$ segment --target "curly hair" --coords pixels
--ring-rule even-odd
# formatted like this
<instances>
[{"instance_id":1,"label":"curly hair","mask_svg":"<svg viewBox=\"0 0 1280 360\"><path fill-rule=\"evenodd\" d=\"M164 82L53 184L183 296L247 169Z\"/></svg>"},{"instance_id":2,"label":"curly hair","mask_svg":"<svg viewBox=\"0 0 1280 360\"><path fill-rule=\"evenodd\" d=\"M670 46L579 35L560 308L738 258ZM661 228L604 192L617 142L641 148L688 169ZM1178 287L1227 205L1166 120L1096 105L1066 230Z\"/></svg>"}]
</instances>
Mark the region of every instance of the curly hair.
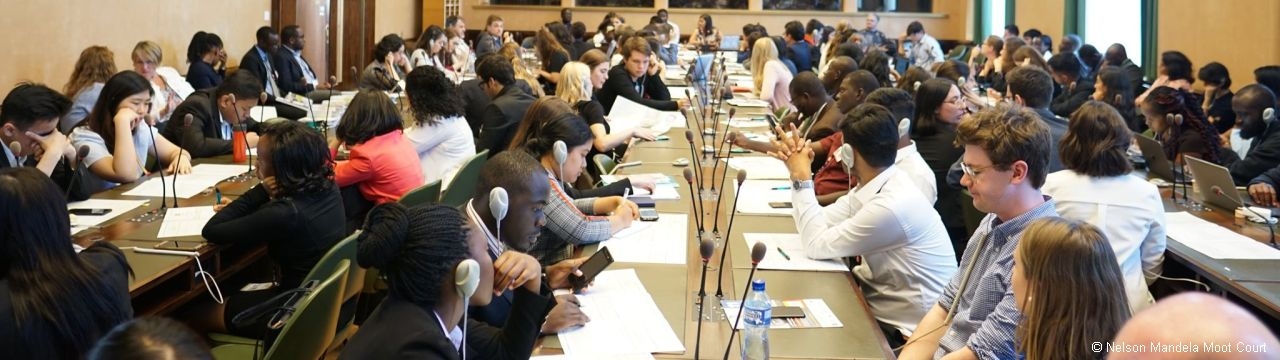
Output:
<instances>
[{"instance_id":1,"label":"curly hair","mask_svg":"<svg viewBox=\"0 0 1280 360\"><path fill-rule=\"evenodd\" d=\"M1166 117L1171 116L1181 116L1183 119L1180 124L1173 123L1167 124L1168 131L1166 136L1160 136L1165 154L1169 159L1175 159L1180 152L1180 141L1183 131L1196 131L1207 147L1207 152L1201 155L1204 160L1217 164L1221 163L1221 148L1216 129L1208 123L1205 114L1198 104L1193 94L1180 89L1162 86L1152 90L1143 106L1144 110L1152 112L1158 118L1150 120L1157 121L1169 121Z\"/></svg>"},{"instance_id":2,"label":"curly hair","mask_svg":"<svg viewBox=\"0 0 1280 360\"><path fill-rule=\"evenodd\" d=\"M880 83L882 87L892 87L893 83L889 76L890 68L888 63L890 59L888 55L881 51L877 50L873 50L867 53L859 65L860 70L866 70L872 73Z\"/></svg>"},{"instance_id":3,"label":"curly hair","mask_svg":"<svg viewBox=\"0 0 1280 360\"><path fill-rule=\"evenodd\" d=\"M335 185L334 180L333 159L324 136L300 122L291 121L273 121L262 123L259 133L265 141L270 144L270 161L275 173L276 182L285 196L296 196L319 193L332 189Z\"/></svg>"},{"instance_id":4,"label":"curly hair","mask_svg":"<svg viewBox=\"0 0 1280 360\"><path fill-rule=\"evenodd\" d=\"M94 83L104 83L118 71L114 61L114 53L104 46L90 46L82 51L75 65L71 75L63 90L63 94L69 97L74 97L82 90Z\"/></svg>"},{"instance_id":5,"label":"curly hair","mask_svg":"<svg viewBox=\"0 0 1280 360\"><path fill-rule=\"evenodd\" d=\"M429 66L419 66L406 76L406 92L409 101L413 124L420 126L435 126L441 118L461 116L463 112L461 99L453 82L449 80L445 74L437 68Z\"/></svg>"},{"instance_id":6,"label":"curly hair","mask_svg":"<svg viewBox=\"0 0 1280 360\"><path fill-rule=\"evenodd\" d=\"M447 206L431 204L409 208L395 202L380 205L370 210L362 232L358 237L357 260L360 266L380 269L386 277L390 295L397 297L418 305L430 308L439 301L442 286L459 263L470 258L467 222L458 210Z\"/></svg>"}]
</instances>

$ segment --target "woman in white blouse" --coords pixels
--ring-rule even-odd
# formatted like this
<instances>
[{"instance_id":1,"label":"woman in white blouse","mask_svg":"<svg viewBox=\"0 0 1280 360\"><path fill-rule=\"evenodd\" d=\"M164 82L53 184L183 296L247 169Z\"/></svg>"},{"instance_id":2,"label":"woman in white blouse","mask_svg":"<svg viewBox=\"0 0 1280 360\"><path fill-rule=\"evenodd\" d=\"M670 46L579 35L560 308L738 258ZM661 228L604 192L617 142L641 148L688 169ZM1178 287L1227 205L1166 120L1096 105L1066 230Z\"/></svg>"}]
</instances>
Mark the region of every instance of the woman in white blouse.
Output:
<instances>
[{"instance_id":1,"label":"woman in white blouse","mask_svg":"<svg viewBox=\"0 0 1280 360\"><path fill-rule=\"evenodd\" d=\"M70 138L73 147L87 146L89 151L83 162L88 168L90 177L95 179L85 182L94 191L112 188L121 183L133 182L145 175L149 156L156 155L160 163L166 165L164 172L190 173L191 168L190 155L160 135L148 120L148 106L153 106L151 102L153 91L147 79L133 71L123 71L111 77L104 85L98 101L84 121L72 130Z\"/></svg>"},{"instance_id":2,"label":"woman in white blouse","mask_svg":"<svg viewBox=\"0 0 1280 360\"><path fill-rule=\"evenodd\" d=\"M462 103L453 83L446 80L445 73L434 67L426 66L414 69L406 78L406 91L411 113L404 117L406 124L404 135L414 146L420 159L420 165L426 184L441 179L443 187L448 187L451 180L462 163L476 154L474 142L470 128L463 115Z\"/></svg>"},{"instance_id":3,"label":"woman in white blouse","mask_svg":"<svg viewBox=\"0 0 1280 360\"><path fill-rule=\"evenodd\" d=\"M455 83L458 82L453 70L446 66L442 60L442 56L448 55L445 51L447 39L443 29L435 25L430 25L417 40L416 48L412 53L410 58L411 64L415 67L429 66L437 69L445 73L448 78Z\"/></svg>"},{"instance_id":4,"label":"woman in white blouse","mask_svg":"<svg viewBox=\"0 0 1280 360\"><path fill-rule=\"evenodd\" d=\"M163 54L161 48L156 43L149 41L140 41L133 49L131 56L134 71L144 77L152 86L154 95L151 100L150 114L155 116L158 123L165 123L176 108L187 96L194 92L194 88L172 67L162 66Z\"/></svg>"},{"instance_id":5,"label":"woman in white blouse","mask_svg":"<svg viewBox=\"0 0 1280 360\"><path fill-rule=\"evenodd\" d=\"M764 37L757 40L753 46L751 60L754 83L753 92L762 100L769 101L777 109L789 108L791 104L789 86L793 76L788 68L779 59L777 46L772 38Z\"/></svg>"},{"instance_id":6,"label":"woman in white blouse","mask_svg":"<svg viewBox=\"0 0 1280 360\"><path fill-rule=\"evenodd\" d=\"M1065 169L1048 175L1042 191L1055 199L1057 212L1063 217L1087 222L1101 228L1111 245L1124 277L1125 286L1131 310L1136 312L1149 306L1152 300L1147 285L1159 275L1166 244L1166 231L1163 205L1157 187L1138 177L1129 175L1132 170L1125 152L1132 142L1132 135L1120 114L1109 105L1096 101L1089 101L1072 114L1067 132L1059 146L1061 159Z\"/></svg>"}]
</instances>

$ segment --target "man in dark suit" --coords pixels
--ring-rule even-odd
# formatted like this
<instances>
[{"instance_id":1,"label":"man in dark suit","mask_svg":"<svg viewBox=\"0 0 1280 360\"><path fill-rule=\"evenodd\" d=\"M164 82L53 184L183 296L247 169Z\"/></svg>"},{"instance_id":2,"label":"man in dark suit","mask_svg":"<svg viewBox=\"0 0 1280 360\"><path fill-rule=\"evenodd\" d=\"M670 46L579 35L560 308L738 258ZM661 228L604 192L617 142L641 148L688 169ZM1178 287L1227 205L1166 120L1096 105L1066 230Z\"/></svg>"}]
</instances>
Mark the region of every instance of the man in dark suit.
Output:
<instances>
[{"instance_id":1,"label":"man in dark suit","mask_svg":"<svg viewBox=\"0 0 1280 360\"><path fill-rule=\"evenodd\" d=\"M256 78L246 71L237 71L216 88L197 91L184 100L176 109L172 118L179 121L166 126L161 134L168 140L189 151L194 158L209 157L232 153L232 131L239 126L245 126L247 131L256 132L259 123L249 118L250 110L257 102L262 89ZM255 147L259 136L253 133L246 133L246 141L250 147ZM184 125L186 115L192 115L192 122Z\"/></svg>"},{"instance_id":2,"label":"man in dark suit","mask_svg":"<svg viewBox=\"0 0 1280 360\"><path fill-rule=\"evenodd\" d=\"M623 63L613 67L610 71L608 79L598 93L596 98L601 102L607 114L611 110L616 98L620 96L648 107L665 111L672 111L683 107L687 104L684 99L672 100L668 89L658 74L650 70L653 51L646 40L640 37L631 37L622 45Z\"/></svg>"},{"instance_id":3,"label":"man in dark suit","mask_svg":"<svg viewBox=\"0 0 1280 360\"><path fill-rule=\"evenodd\" d=\"M1050 110L1055 114L1064 118L1069 117L1072 113L1086 102L1090 100L1094 92L1094 79L1085 77L1086 68L1083 63L1075 53L1064 52L1053 56L1049 59L1048 64L1052 70L1052 78L1065 89L1053 99L1050 105Z\"/></svg>"},{"instance_id":4,"label":"man in dark suit","mask_svg":"<svg viewBox=\"0 0 1280 360\"><path fill-rule=\"evenodd\" d=\"M1117 43L1110 46L1106 52L1104 59L1105 66L1117 66L1123 69L1130 81L1135 94L1141 94L1144 90L1144 74L1142 69L1128 58L1126 48L1121 44Z\"/></svg>"},{"instance_id":5,"label":"man in dark suit","mask_svg":"<svg viewBox=\"0 0 1280 360\"><path fill-rule=\"evenodd\" d=\"M305 46L305 36L297 25L290 25L283 28L280 34L280 38L282 43L274 59L278 75L278 83L283 91L295 94L304 95L313 101L320 102L328 99L331 95L330 90L331 84L321 81L314 72L309 63L301 54Z\"/></svg>"},{"instance_id":6,"label":"man in dark suit","mask_svg":"<svg viewBox=\"0 0 1280 360\"><path fill-rule=\"evenodd\" d=\"M489 150L489 155L493 156L505 150L511 142L518 126L529 106L535 101L534 97L514 85L515 81L513 65L499 54L494 53L482 57L477 63L476 75L480 81L479 85L492 100L484 111L477 144L477 150Z\"/></svg>"},{"instance_id":7,"label":"man in dark suit","mask_svg":"<svg viewBox=\"0 0 1280 360\"><path fill-rule=\"evenodd\" d=\"M278 74L274 66L274 56L279 51L280 38L277 32L269 26L263 26L255 32L257 43L247 51L240 63L240 69L247 71L257 77L268 96L265 105L271 105L275 107L279 116L295 120L306 116L306 112L295 107L281 103L276 98L284 95L288 92L280 87Z\"/></svg>"},{"instance_id":8,"label":"man in dark suit","mask_svg":"<svg viewBox=\"0 0 1280 360\"><path fill-rule=\"evenodd\" d=\"M586 41L585 36L586 28L584 22L574 22L570 29L574 42L570 45L571 57L571 61L578 61L584 53L594 48L590 42Z\"/></svg>"},{"instance_id":9,"label":"man in dark suit","mask_svg":"<svg viewBox=\"0 0 1280 360\"><path fill-rule=\"evenodd\" d=\"M498 52L506 41L510 41L510 34L504 33L504 20L499 16L495 15L491 15L487 18L485 30L480 33L475 46L475 51L477 58L483 57L485 55Z\"/></svg>"},{"instance_id":10,"label":"man in dark suit","mask_svg":"<svg viewBox=\"0 0 1280 360\"><path fill-rule=\"evenodd\" d=\"M70 166L75 160L76 153L66 136L58 130L59 119L71 109L71 101L60 93L40 84L23 83L12 89L0 104L0 139L3 143L0 152L0 169L12 167L34 167L48 176L64 190L69 186L72 175ZM88 197L88 192L71 191L70 200L82 200Z\"/></svg>"}]
</instances>

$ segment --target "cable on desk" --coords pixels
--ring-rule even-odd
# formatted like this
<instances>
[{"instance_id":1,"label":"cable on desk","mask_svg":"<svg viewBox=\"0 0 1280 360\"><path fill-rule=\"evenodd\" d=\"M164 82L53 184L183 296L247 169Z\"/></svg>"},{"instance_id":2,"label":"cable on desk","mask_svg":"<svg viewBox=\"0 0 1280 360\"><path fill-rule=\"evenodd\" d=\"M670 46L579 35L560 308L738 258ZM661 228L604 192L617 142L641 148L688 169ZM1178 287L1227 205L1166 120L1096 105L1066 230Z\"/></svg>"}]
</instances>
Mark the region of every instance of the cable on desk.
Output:
<instances>
[{"instance_id":1,"label":"cable on desk","mask_svg":"<svg viewBox=\"0 0 1280 360\"><path fill-rule=\"evenodd\" d=\"M1211 288L1206 284L1196 280L1183 278L1170 278L1164 277L1160 275L1156 275L1156 278L1171 281L1176 281L1192 283L1196 284L1202 287L1205 292L1212 292Z\"/></svg>"},{"instance_id":2,"label":"cable on desk","mask_svg":"<svg viewBox=\"0 0 1280 360\"><path fill-rule=\"evenodd\" d=\"M224 304L224 297L217 282L215 277L210 273L204 270L202 263L199 258L198 253L194 252L166 250L150 249L131 247L120 247L121 250L132 250L137 253L157 255L191 256L196 264L198 269L194 276L200 278L206 287L212 299L219 304Z\"/></svg>"}]
</instances>

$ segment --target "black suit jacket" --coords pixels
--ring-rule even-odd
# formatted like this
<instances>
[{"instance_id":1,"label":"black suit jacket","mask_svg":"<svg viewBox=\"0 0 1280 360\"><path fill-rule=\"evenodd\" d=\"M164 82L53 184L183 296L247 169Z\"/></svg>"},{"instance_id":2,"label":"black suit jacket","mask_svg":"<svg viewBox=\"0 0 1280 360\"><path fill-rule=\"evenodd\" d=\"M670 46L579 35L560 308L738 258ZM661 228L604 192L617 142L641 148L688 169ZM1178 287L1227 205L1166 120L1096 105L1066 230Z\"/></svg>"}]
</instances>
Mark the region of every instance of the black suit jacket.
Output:
<instances>
[{"instance_id":1,"label":"black suit jacket","mask_svg":"<svg viewBox=\"0 0 1280 360\"><path fill-rule=\"evenodd\" d=\"M232 139L223 138L221 122L216 104L216 98L213 88L194 92L178 106L170 118L180 122L168 124L161 133L165 138L191 153L193 157L209 157L228 154L232 152ZM257 131L260 123L248 118L245 123L250 131ZM192 123L184 128L182 120L188 114L192 114Z\"/></svg>"},{"instance_id":2,"label":"black suit jacket","mask_svg":"<svg viewBox=\"0 0 1280 360\"><path fill-rule=\"evenodd\" d=\"M346 346L339 359L460 359L460 354L453 346L442 328L433 311L391 295L387 297L362 325L360 330ZM514 291L514 302L511 313L501 329L473 319L467 321L466 350L469 358L502 360L529 358L543 322L553 302L551 293L545 290L538 295L521 288Z\"/></svg>"},{"instance_id":3,"label":"black suit jacket","mask_svg":"<svg viewBox=\"0 0 1280 360\"><path fill-rule=\"evenodd\" d=\"M293 51L281 45L273 60L274 67L278 74L277 82L282 93L287 92L296 94L305 95L315 90L314 86L305 82L305 70L295 61ZM304 57L302 59L310 69L311 66ZM312 70L311 75L319 79Z\"/></svg>"},{"instance_id":4,"label":"black suit jacket","mask_svg":"<svg viewBox=\"0 0 1280 360\"><path fill-rule=\"evenodd\" d=\"M254 75L260 80L265 92L267 86L267 75L276 76L279 74L267 74L266 64L263 63L259 55L257 45L250 48L242 58L239 69L248 71ZM266 51L268 59L274 67L274 59L275 55L268 51ZM275 95L268 93L268 102L274 101ZM277 79L277 85L281 82Z\"/></svg>"},{"instance_id":5,"label":"black suit jacket","mask_svg":"<svg viewBox=\"0 0 1280 360\"><path fill-rule=\"evenodd\" d=\"M505 150L511 142L520 123L530 105L534 102L535 98L514 84L510 86L505 86L498 96L494 98L486 108L482 117L482 122L477 145L477 151L488 149L490 158Z\"/></svg>"},{"instance_id":6,"label":"black suit jacket","mask_svg":"<svg viewBox=\"0 0 1280 360\"><path fill-rule=\"evenodd\" d=\"M65 158L57 164L49 176L63 191L68 193L68 201L81 201L89 198L91 194L90 187L85 186L86 182L84 176L87 171L87 166L79 166L74 173ZM9 150L0 150L0 169L4 169L12 167L36 167L39 160L34 155L28 156L24 163L16 164L12 164L7 157L3 153ZM81 177L74 184L70 181L75 177ZM74 187L70 191L66 191L68 187Z\"/></svg>"},{"instance_id":7,"label":"black suit jacket","mask_svg":"<svg viewBox=\"0 0 1280 360\"><path fill-rule=\"evenodd\" d=\"M190 64L186 78L187 82L191 84L193 88L197 90L213 88L221 84L225 75L225 69L216 70L209 64L202 61L198 61Z\"/></svg>"},{"instance_id":8,"label":"black suit jacket","mask_svg":"<svg viewBox=\"0 0 1280 360\"><path fill-rule=\"evenodd\" d=\"M1241 160L1237 160L1226 165L1236 185L1246 185L1251 181L1269 170L1280 166L1280 128L1280 124L1273 123L1264 133L1251 140L1251 146L1245 157ZM1221 148L1220 152L1231 151L1226 148Z\"/></svg>"},{"instance_id":9,"label":"black suit jacket","mask_svg":"<svg viewBox=\"0 0 1280 360\"><path fill-rule=\"evenodd\" d=\"M1070 90L1063 87L1064 91L1059 94L1051 101L1050 108L1052 113L1065 118L1069 118L1071 113L1090 100L1094 90L1094 80L1087 78L1080 78Z\"/></svg>"},{"instance_id":10,"label":"black suit jacket","mask_svg":"<svg viewBox=\"0 0 1280 360\"><path fill-rule=\"evenodd\" d=\"M678 110L677 101L672 101L669 90L663 82L660 76L642 75L638 81L634 81L627 72L624 64L619 64L610 70L608 79L597 94L597 99L601 102L607 114L610 111L617 97L621 96L643 105L656 109L666 111ZM642 91L636 91L636 83L642 84Z\"/></svg>"}]
</instances>

